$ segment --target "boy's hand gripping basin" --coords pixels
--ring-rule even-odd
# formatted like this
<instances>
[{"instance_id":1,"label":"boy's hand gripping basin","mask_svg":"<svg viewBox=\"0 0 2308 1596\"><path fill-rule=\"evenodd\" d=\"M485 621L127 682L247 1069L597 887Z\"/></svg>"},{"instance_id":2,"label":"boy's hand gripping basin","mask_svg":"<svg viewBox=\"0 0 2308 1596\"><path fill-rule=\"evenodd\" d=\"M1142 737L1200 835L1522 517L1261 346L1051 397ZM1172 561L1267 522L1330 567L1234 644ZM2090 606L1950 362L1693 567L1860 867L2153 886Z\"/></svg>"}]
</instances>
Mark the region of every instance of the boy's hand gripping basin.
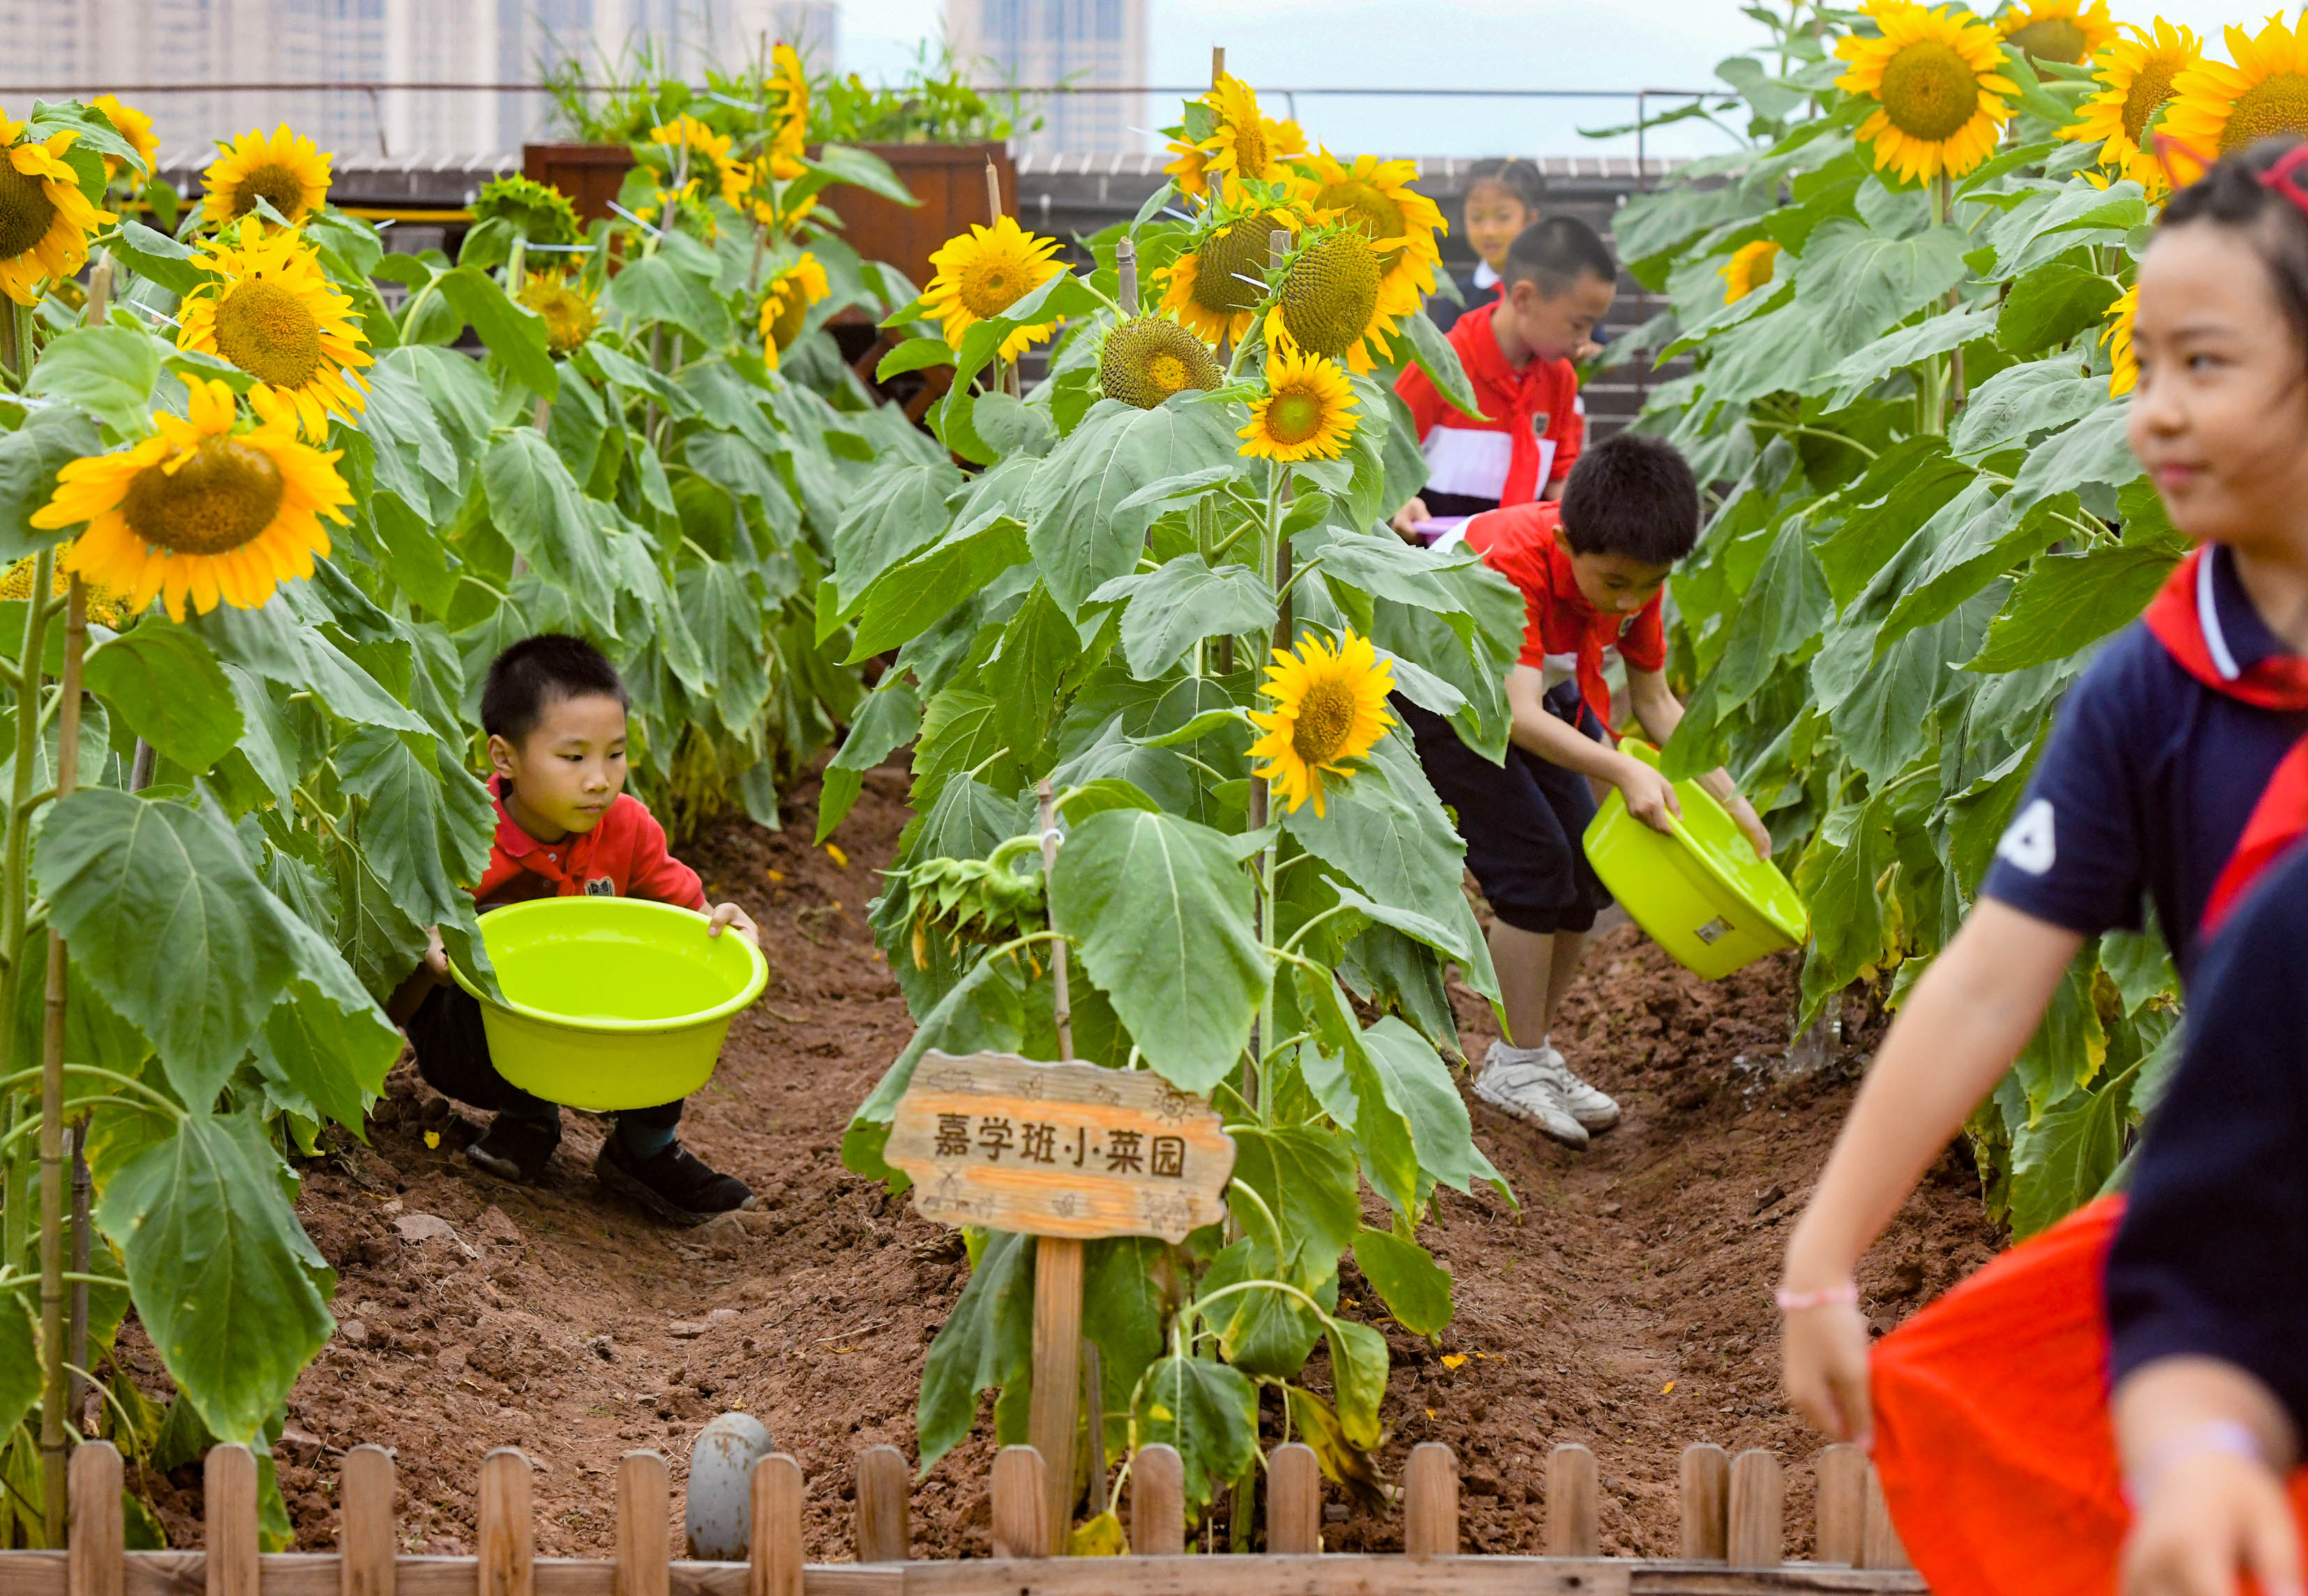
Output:
<instances>
[{"instance_id":1,"label":"boy's hand gripping basin","mask_svg":"<svg viewBox=\"0 0 2308 1596\"><path fill-rule=\"evenodd\" d=\"M480 1001L492 1061L506 1081L550 1102L594 1111L643 1108L672 1102L695 1092L710 1077L731 1021L763 991L768 974L761 951L734 929L710 938L705 916L671 905L625 897L578 896L538 899L491 910L478 922L505 1003L495 1002L452 962L457 983Z\"/></svg>"},{"instance_id":2,"label":"boy's hand gripping basin","mask_svg":"<svg viewBox=\"0 0 2308 1596\"><path fill-rule=\"evenodd\" d=\"M1658 832L1628 812L1621 792L1610 792L1584 835L1585 851L1598 875L1635 922L1682 965L1705 978L1719 979L1771 952L1800 944L1808 934L1807 912L1789 882L1770 860L1759 860L1739 828L1721 804L1693 780L1674 784L1683 815L1670 818L1672 835ZM1621 749L1657 769L1657 751L1647 744L1629 738Z\"/></svg>"}]
</instances>

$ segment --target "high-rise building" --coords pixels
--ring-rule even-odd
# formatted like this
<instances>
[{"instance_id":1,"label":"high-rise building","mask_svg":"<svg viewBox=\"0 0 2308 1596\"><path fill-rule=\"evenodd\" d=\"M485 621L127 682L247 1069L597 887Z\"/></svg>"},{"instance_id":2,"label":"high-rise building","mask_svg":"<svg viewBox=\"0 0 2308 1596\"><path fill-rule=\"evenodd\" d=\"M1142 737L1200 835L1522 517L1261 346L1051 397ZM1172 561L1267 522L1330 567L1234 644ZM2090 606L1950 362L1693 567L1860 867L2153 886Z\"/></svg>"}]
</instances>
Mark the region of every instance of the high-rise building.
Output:
<instances>
[{"instance_id":1,"label":"high-rise building","mask_svg":"<svg viewBox=\"0 0 2308 1596\"><path fill-rule=\"evenodd\" d=\"M1149 56L1149 0L947 0L948 39L956 58L980 85L1034 87L1114 88L1145 84ZM1107 92L1048 95L1029 102L1044 117L1041 128L1020 137L1021 149L1040 152L1130 151L1145 148L1148 115L1144 95Z\"/></svg>"}]
</instances>

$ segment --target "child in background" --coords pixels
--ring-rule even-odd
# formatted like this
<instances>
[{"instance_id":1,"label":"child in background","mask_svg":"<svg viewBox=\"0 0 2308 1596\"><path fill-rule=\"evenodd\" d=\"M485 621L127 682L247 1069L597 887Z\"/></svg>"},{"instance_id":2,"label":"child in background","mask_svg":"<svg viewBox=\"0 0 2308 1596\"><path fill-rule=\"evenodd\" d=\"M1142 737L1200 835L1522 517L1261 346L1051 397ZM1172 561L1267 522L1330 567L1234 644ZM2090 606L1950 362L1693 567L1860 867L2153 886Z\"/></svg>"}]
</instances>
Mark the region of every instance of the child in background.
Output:
<instances>
[{"instance_id":1,"label":"child in background","mask_svg":"<svg viewBox=\"0 0 2308 1596\"><path fill-rule=\"evenodd\" d=\"M709 914L698 874L669 855L664 830L642 803L624 793L628 698L615 667L596 648L577 637L543 633L513 644L491 664L479 707L493 768L496 827L489 864L474 895L480 910L553 896L622 896L667 903ZM476 1166L505 1180L532 1183L541 1176L561 1138L560 1108L507 1082L492 1064L478 1001L452 982L437 929L420 966L395 995L389 1012L406 1027L423 1078L444 1094L496 1114L466 1154ZM742 1182L710 1170L675 1139L683 1103L619 1111L594 1163L597 1178L674 1223L698 1224L718 1214L753 1207L756 1199ZM710 910L706 933L716 937L730 927L758 944L758 930L737 905L726 902Z\"/></svg>"},{"instance_id":2,"label":"child in background","mask_svg":"<svg viewBox=\"0 0 2308 1596\"><path fill-rule=\"evenodd\" d=\"M1471 272L1453 278L1459 301L1441 294L1428 299L1427 313L1438 327L1448 333L1461 317L1489 307L1502 281L1508 249L1520 232L1540 220L1545 185L1540 172L1529 162L1517 159L1487 159L1475 164L1462 202L1463 234L1478 258Z\"/></svg>"},{"instance_id":3,"label":"child in background","mask_svg":"<svg viewBox=\"0 0 2308 1596\"><path fill-rule=\"evenodd\" d=\"M1469 520L1463 539L1527 597L1526 646L1504 683L1513 722L1503 767L1463 744L1445 720L1397 695L1391 706L1411 730L1421 765L1442 801L1455 811L1470 868L1494 914L1487 940L1501 985L1509 1037L1493 1045L1474 1089L1481 1099L1575 1148L1618 1120L1615 1102L1573 1074L1549 1038L1552 1021L1582 958L1587 934L1609 897L1583 853L1583 833L1597 811L1588 777L1619 786L1632 814L1662 831L1680 808L1671 784L1651 768L1610 746L1611 696L1603 676L1605 650L1616 648L1624 661L1634 715L1650 738L1664 744L1684 711L1666 682L1661 583L1697 541L1700 493L1687 463L1669 442L1622 432L1582 455L1561 500L1492 511ZM1720 769L1703 778L1765 858L1770 840L1753 809Z\"/></svg>"},{"instance_id":4,"label":"child in background","mask_svg":"<svg viewBox=\"0 0 2308 1596\"><path fill-rule=\"evenodd\" d=\"M1437 518L1458 518L1559 496L1583 445L1585 425L1572 357L1615 298L1616 265L1599 236L1576 219L1555 217L1519 234L1506 253L1500 298L1486 313L1462 317L1448 336L1471 383L1482 418L1456 410L1416 365L1402 370L1396 390L1410 408L1428 467L1427 485L1393 519L1397 534L1417 542L1418 524Z\"/></svg>"}]
</instances>

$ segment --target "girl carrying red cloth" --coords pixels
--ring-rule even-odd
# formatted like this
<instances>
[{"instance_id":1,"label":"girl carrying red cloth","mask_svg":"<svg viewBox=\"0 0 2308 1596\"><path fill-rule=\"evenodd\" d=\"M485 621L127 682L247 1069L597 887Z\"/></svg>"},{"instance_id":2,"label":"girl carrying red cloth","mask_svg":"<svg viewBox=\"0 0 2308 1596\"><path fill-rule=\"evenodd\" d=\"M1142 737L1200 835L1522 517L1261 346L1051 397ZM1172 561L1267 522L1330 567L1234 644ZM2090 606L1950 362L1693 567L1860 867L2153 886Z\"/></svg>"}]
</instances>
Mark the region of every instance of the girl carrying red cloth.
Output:
<instances>
[{"instance_id":1,"label":"girl carrying red cloth","mask_svg":"<svg viewBox=\"0 0 2308 1596\"><path fill-rule=\"evenodd\" d=\"M2308 1384L2283 1379L2268 1350L2308 1338L2308 866L2282 865L2264 893L2252 892L2308 826L2308 147L2286 138L2220 161L2169 203L2140 267L2130 440L2177 528L2199 544L2139 623L2113 639L2071 691L1971 916L1903 1003L1790 1246L1781 1285L1787 1389L1796 1406L1829 1434L1873 1445L1901 1538L1939 1596L2226 1596L2247 1568L2272 1592L2298 1590L2298 1542L2278 1479L2295 1461ZM2131 1216L2106 1198L2009 1254L1904 1326L1870 1358L1852 1271L1927 1166L2012 1063L2086 937L2140 924L2142 900L2151 904L2191 996L2192 1043L2137 1167ZM2264 1098L2189 1083L2238 1069L2238 1035L2261 1037L2255 1088L2290 1072L2286 1094ZM2214 928L2250 901L2212 958L2203 957ZM2264 953L2286 973L2271 988L2254 964Z\"/></svg>"}]
</instances>

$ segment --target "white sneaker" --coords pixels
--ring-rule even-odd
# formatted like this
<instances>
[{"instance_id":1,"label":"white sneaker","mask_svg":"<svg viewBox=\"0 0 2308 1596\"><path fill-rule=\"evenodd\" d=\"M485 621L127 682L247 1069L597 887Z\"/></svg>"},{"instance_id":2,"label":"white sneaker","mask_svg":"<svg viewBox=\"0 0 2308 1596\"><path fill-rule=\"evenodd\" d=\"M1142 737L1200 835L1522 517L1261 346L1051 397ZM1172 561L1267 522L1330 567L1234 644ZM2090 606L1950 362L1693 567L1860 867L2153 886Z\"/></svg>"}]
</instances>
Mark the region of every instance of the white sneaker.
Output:
<instances>
[{"instance_id":1,"label":"white sneaker","mask_svg":"<svg viewBox=\"0 0 2308 1596\"><path fill-rule=\"evenodd\" d=\"M1572 1073L1562 1053L1548 1043L1535 1050L1516 1050L1496 1042L1493 1043L1487 1062L1527 1061L1535 1066L1556 1098L1586 1130L1592 1132L1606 1129L1617 1123L1622 1112L1615 1099Z\"/></svg>"},{"instance_id":2,"label":"white sneaker","mask_svg":"<svg viewBox=\"0 0 2308 1596\"><path fill-rule=\"evenodd\" d=\"M1528 1057L1502 1057L1502 1050L1494 1044L1472 1089L1478 1099L1515 1118L1535 1126L1547 1136L1576 1149L1587 1147L1589 1136L1558 1094L1540 1063Z\"/></svg>"}]
</instances>

